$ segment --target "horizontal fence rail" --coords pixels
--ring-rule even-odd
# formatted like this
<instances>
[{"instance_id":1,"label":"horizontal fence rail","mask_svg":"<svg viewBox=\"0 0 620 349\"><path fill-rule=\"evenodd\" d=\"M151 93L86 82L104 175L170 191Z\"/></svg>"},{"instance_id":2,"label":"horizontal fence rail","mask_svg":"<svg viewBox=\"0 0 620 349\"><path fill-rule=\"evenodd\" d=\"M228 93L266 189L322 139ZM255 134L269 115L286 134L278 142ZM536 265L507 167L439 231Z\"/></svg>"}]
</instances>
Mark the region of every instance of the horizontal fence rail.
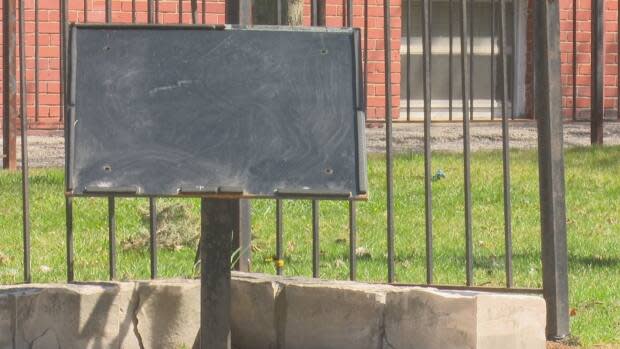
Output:
<instances>
[{"instance_id":1,"label":"horizontal fence rail","mask_svg":"<svg viewBox=\"0 0 620 349\"><path fill-rule=\"evenodd\" d=\"M41 39L55 36L60 41L59 76L57 78L60 101L66 100L67 23L201 23L358 26L362 27L364 91L383 89L380 122L385 124L385 283L398 285L396 237L410 233L398 230L396 210L398 192L395 186L394 122L423 122L423 198L418 204L424 203L424 241L419 242L424 251L425 285L449 289L488 290L498 292L544 293L549 309L549 338L563 338L568 334L564 174L562 148L562 117L563 119L559 56L559 6L557 2L535 2L533 87L538 93L534 105L527 106L535 111L539 131L541 236L542 236L543 289L515 288L513 272L513 214L511 190L510 121L520 116L515 106L526 87L516 83L519 42L522 34L517 15L521 0L449 0L444 2L430 0L405 0L400 8L404 10L405 51L394 54L393 44L400 43L400 33L392 27L392 2L383 0L380 50L374 30L369 27L370 7L368 0L342 2L341 17L336 20L327 13L325 0L309 0L300 22L291 22L294 17L284 0L277 0L271 11L259 12L250 0L214 2L204 0L105 2L103 7L91 8L94 3L85 0L81 9L70 8L67 0L58 1L60 19L56 33L40 34L40 9L36 0L33 8L27 9L25 0L19 0L19 15L15 18L15 0L3 0L3 121L5 152L15 144L11 120L21 116L24 282L32 282L30 269L30 198L27 151L29 94L34 96L32 121L37 122L44 105L41 104L42 82L39 80L42 65ZM464 285L441 285L436 282L434 238L432 122L436 120L433 96L437 61L433 53L442 50L432 30L447 30L447 119L462 126L463 231L460 233L465 243L459 247L463 253ZM471 128L474 121L497 121L496 125L502 129L502 224L505 281L503 287L483 287L475 279L475 235L473 211L476 203L472 194L472 176ZM277 275L285 275L287 258L285 207L287 202L277 198L273 215L275 244L272 264ZM474 34L484 22L479 16L479 6L489 6L491 16L484 18L490 36L487 92L479 88L475 79L481 74L476 55L480 49ZM348 258L349 280L358 280L358 219L363 218L355 201L347 202ZM117 211L120 199L112 195L107 197L108 273L111 281L117 279ZM239 270L250 271L251 248L250 203L237 210L240 235L234 238L242 259L236 264ZM148 218L150 275L154 279L158 277L158 198L148 197ZM69 283L75 281L74 198L65 197L66 268ZM321 277L321 200L311 200L312 277ZM25 10L34 10L33 78L28 78ZM404 55L404 118L402 118L400 101L394 103L394 62L400 63ZM375 83L376 59L370 56L383 55L381 82ZM413 86L415 56L419 56L421 85ZM599 71L594 74L592 92L600 106ZM414 119L415 93L421 94L421 120ZM576 63L573 68L573 100L577 98ZM447 28L434 24L445 18L442 11L447 3ZM475 98L486 94L490 95L485 107ZM60 102L57 118L63 123L63 106ZM19 24L19 46L12 26ZM3 161L10 168L17 161L10 157ZM369 93L365 94L364 105L369 108ZM487 108L488 117L480 117L482 108ZM573 119L577 115L576 103L572 104ZM572 47L577 48L576 28ZM203 257L196 253L195 264ZM115 3L126 12L116 10ZM27 89L33 79L32 90Z\"/></svg>"}]
</instances>

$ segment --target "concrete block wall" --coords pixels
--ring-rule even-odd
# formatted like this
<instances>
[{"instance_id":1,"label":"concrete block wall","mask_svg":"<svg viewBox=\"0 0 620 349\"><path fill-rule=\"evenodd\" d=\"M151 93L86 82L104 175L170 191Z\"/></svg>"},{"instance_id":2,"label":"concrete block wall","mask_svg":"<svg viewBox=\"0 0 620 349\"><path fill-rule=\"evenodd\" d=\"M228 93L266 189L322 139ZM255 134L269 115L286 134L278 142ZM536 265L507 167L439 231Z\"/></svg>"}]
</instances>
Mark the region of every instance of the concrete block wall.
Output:
<instances>
[{"instance_id":1,"label":"concrete block wall","mask_svg":"<svg viewBox=\"0 0 620 349\"><path fill-rule=\"evenodd\" d=\"M578 117L589 118L591 99L591 18L592 0L560 0L560 37L561 43L563 111L565 117L572 117L573 103L576 103ZM606 0L605 5L604 45L605 49L604 80L604 105L607 114L617 115L618 105L618 1ZM577 54L575 63L573 60L573 10L576 5L576 11L577 28L576 37L577 45L576 49ZM577 98L573 101L573 64L577 65L576 83L577 89Z\"/></svg>"},{"instance_id":2,"label":"concrete block wall","mask_svg":"<svg viewBox=\"0 0 620 349\"><path fill-rule=\"evenodd\" d=\"M283 278L266 275L235 273L232 282L231 333L233 349L316 349L545 349L545 302L541 297L470 292L439 291L434 289L365 284L361 283L297 278ZM158 280L137 282L109 282L92 284L0 286L0 349L28 347L40 349L51 348L71 349L96 348L143 349L196 348L199 328L199 282L195 280Z\"/></svg>"}]
</instances>

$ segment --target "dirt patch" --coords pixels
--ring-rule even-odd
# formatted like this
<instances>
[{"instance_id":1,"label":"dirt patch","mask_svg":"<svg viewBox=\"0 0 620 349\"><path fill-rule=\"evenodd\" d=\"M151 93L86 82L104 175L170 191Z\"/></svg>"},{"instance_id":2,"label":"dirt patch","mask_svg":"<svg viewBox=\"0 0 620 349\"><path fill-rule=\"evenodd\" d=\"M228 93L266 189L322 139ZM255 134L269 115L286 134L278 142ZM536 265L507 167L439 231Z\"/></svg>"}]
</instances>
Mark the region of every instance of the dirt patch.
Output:
<instances>
[{"instance_id":1,"label":"dirt patch","mask_svg":"<svg viewBox=\"0 0 620 349\"><path fill-rule=\"evenodd\" d=\"M185 247L196 248L198 240L198 233L200 229L200 219L199 215L192 211L190 204L175 202L165 202L159 201L157 215L157 242L159 247L172 250L178 250ZM135 235L127 238L121 241L121 245L124 250L133 250L144 249L150 243L150 233L148 228L143 228ZM148 208L141 208L139 212L143 221L142 227L148 227L150 217Z\"/></svg>"},{"instance_id":2,"label":"dirt patch","mask_svg":"<svg viewBox=\"0 0 620 349\"><path fill-rule=\"evenodd\" d=\"M580 347L574 346L569 346L564 344L553 342L548 342L546 348L549 349L576 349Z\"/></svg>"},{"instance_id":3,"label":"dirt patch","mask_svg":"<svg viewBox=\"0 0 620 349\"><path fill-rule=\"evenodd\" d=\"M2 252L1 250L0 252L0 266L2 266L6 264L10 261L10 257Z\"/></svg>"},{"instance_id":4,"label":"dirt patch","mask_svg":"<svg viewBox=\"0 0 620 349\"><path fill-rule=\"evenodd\" d=\"M546 349L585 349L583 348L592 349L620 349L620 344L596 344L591 346L585 347L581 346L578 339L572 337L562 342L547 342Z\"/></svg>"},{"instance_id":5,"label":"dirt patch","mask_svg":"<svg viewBox=\"0 0 620 349\"><path fill-rule=\"evenodd\" d=\"M547 342L547 344L546 348L549 349L578 349L582 347L579 344L569 340L570 341L564 342Z\"/></svg>"}]
</instances>

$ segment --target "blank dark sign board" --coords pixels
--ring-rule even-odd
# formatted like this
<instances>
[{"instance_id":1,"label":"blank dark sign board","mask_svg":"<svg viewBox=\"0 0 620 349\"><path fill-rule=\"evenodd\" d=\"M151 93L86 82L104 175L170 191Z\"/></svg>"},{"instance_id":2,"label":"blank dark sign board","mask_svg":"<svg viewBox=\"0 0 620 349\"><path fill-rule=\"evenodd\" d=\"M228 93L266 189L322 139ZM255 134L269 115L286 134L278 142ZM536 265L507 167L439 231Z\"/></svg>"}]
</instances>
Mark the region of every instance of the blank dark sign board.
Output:
<instances>
[{"instance_id":1,"label":"blank dark sign board","mask_svg":"<svg viewBox=\"0 0 620 349\"><path fill-rule=\"evenodd\" d=\"M267 197L366 198L367 186L363 101L361 88L359 31L352 29L258 27L73 25L70 32L70 58L68 71L67 122L67 195L125 195L166 196L181 195L237 197L242 198Z\"/></svg>"}]
</instances>

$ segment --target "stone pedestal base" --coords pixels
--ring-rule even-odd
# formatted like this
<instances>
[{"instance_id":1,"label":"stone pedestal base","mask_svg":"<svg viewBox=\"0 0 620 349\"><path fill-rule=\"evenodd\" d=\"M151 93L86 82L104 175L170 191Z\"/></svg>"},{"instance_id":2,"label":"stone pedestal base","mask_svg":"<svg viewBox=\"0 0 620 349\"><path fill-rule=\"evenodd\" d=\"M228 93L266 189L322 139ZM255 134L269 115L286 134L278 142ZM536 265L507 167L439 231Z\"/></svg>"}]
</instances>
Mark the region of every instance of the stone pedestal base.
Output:
<instances>
[{"instance_id":1,"label":"stone pedestal base","mask_svg":"<svg viewBox=\"0 0 620 349\"><path fill-rule=\"evenodd\" d=\"M406 288L349 282L277 277L258 274L234 273L232 284L232 347L239 349L313 349L317 348L352 349L498 349L545 349L545 303L541 297L470 292L456 292L422 288ZM60 285L55 284L7 286L0 287L0 349L24 348L45 349L117 348L121 349L192 348L198 342L200 286L198 280L159 280L155 281Z\"/></svg>"}]
</instances>

